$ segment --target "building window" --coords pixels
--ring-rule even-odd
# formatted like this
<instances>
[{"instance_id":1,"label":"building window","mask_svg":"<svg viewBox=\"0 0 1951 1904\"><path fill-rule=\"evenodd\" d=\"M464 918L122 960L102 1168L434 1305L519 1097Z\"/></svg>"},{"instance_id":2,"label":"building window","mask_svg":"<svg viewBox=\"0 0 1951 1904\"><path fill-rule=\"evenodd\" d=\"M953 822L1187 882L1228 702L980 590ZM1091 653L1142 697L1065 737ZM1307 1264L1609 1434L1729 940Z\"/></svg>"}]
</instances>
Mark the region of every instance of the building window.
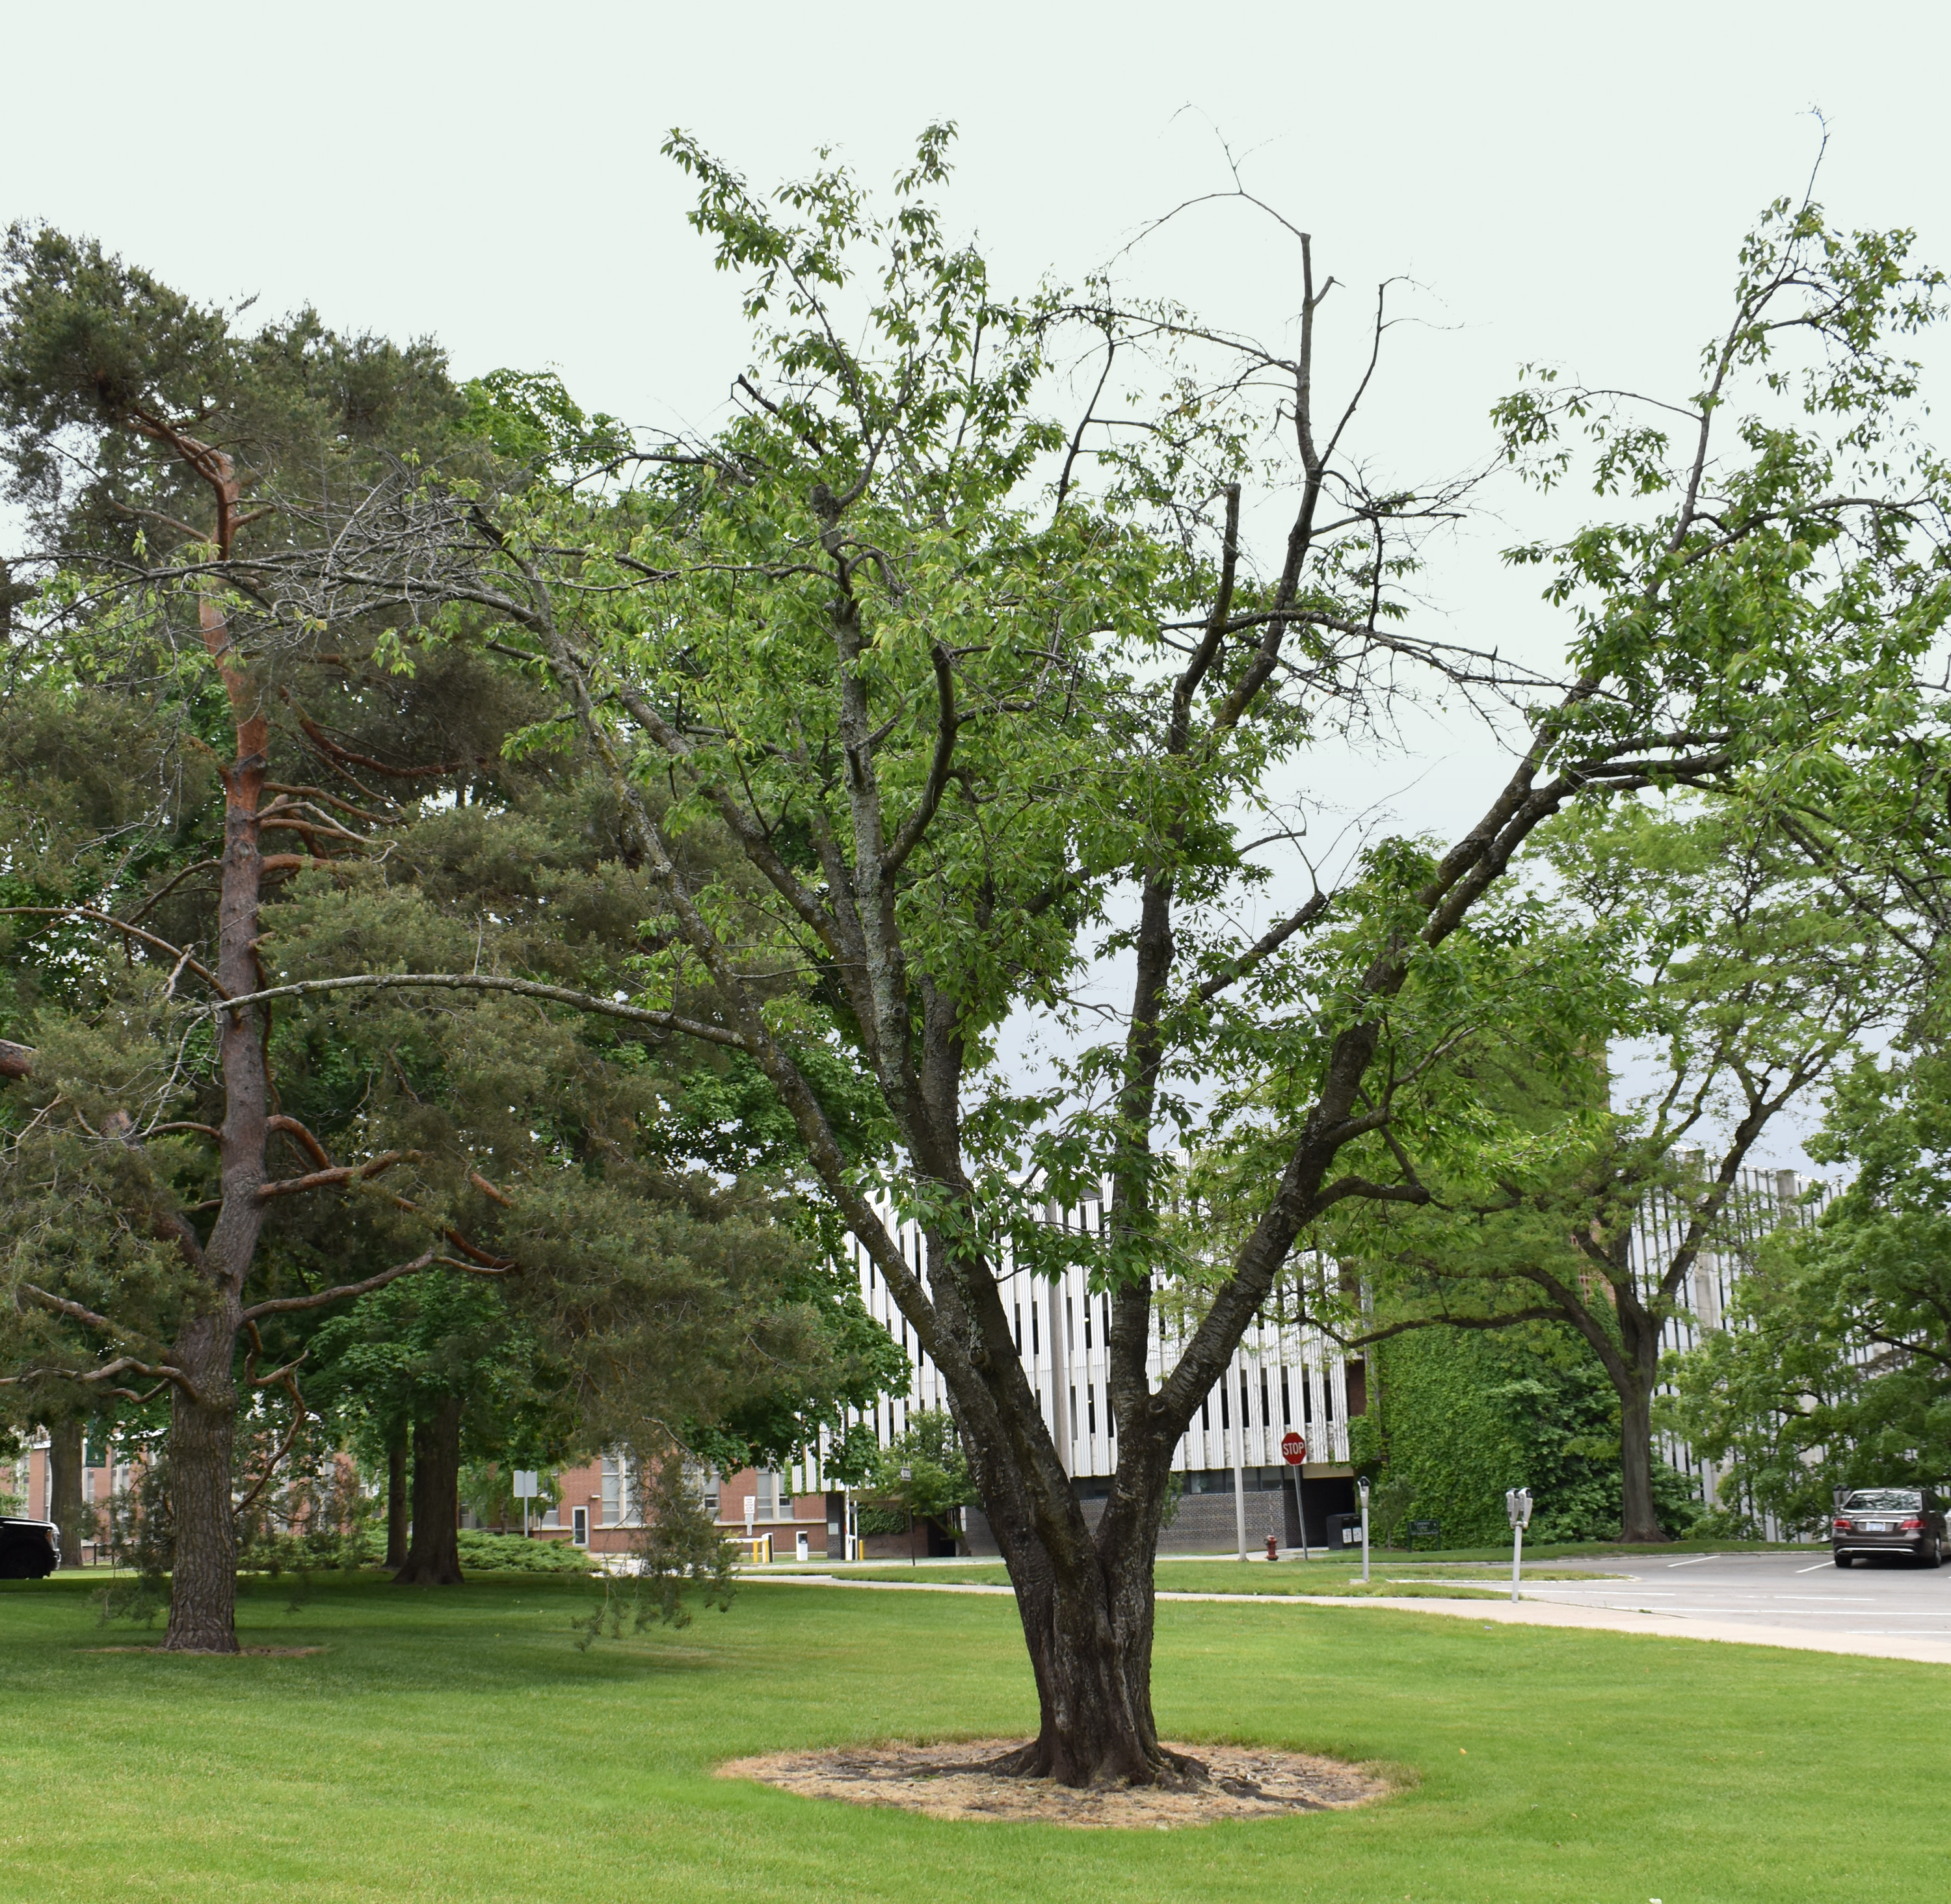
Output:
<instances>
[{"instance_id":1,"label":"building window","mask_svg":"<svg viewBox=\"0 0 1951 1904\"><path fill-rule=\"evenodd\" d=\"M1097 1423L1094 1384L1087 1384L1087 1405L1088 1431L1090 1435L1094 1437L1097 1432Z\"/></svg>"},{"instance_id":2,"label":"building window","mask_svg":"<svg viewBox=\"0 0 1951 1904\"><path fill-rule=\"evenodd\" d=\"M572 1544L576 1547L586 1548L588 1544L588 1509L585 1506L577 1506L573 1509L572 1530Z\"/></svg>"},{"instance_id":3,"label":"building window","mask_svg":"<svg viewBox=\"0 0 1951 1904\"><path fill-rule=\"evenodd\" d=\"M636 1525L638 1509L635 1478L628 1457L620 1454L604 1454L601 1460L601 1525L610 1526Z\"/></svg>"}]
</instances>

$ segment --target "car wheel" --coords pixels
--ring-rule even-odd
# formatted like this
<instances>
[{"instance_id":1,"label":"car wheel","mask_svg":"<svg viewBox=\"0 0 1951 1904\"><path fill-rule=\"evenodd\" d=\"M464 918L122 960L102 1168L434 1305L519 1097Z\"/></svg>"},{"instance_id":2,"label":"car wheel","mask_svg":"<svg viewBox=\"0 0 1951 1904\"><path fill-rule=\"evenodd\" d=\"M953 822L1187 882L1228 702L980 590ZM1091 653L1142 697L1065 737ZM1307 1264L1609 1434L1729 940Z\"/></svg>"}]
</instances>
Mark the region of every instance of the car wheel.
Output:
<instances>
[{"instance_id":1,"label":"car wheel","mask_svg":"<svg viewBox=\"0 0 1951 1904\"><path fill-rule=\"evenodd\" d=\"M1847 1568L1852 1565L1853 1556L1838 1552L1834 1555L1834 1565L1839 1568Z\"/></svg>"}]
</instances>

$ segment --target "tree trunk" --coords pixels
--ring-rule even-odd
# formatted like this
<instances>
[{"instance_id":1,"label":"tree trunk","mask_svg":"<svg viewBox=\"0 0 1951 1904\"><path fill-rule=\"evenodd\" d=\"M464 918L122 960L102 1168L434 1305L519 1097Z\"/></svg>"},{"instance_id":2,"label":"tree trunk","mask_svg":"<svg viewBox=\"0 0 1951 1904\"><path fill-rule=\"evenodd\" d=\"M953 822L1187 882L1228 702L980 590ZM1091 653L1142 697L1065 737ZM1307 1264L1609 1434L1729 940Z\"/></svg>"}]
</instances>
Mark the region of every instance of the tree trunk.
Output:
<instances>
[{"instance_id":1,"label":"tree trunk","mask_svg":"<svg viewBox=\"0 0 1951 1904\"><path fill-rule=\"evenodd\" d=\"M58 1526L63 1569L81 1567L83 1510L82 1476L84 1445L83 1425L79 1416L55 1420L48 1428L47 1518Z\"/></svg>"},{"instance_id":2,"label":"tree trunk","mask_svg":"<svg viewBox=\"0 0 1951 1904\"><path fill-rule=\"evenodd\" d=\"M195 1316L182 1328L175 1346L176 1362L190 1378L197 1391L194 1398L179 1384L173 1391L169 1444L169 1495L173 1547L170 1612L164 1650L233 1654L239 1650L234 1625L237 1543L233 1498L233 1467L236 1407L232 1368L237 1327L233 1308Z\"/></svg>"},{"instance_id":3,"label":"tree trunk","mask_svg":"<svg viewBox=\"0 0 1951 1904\"><path fill-rule=\"evenodd\" d=\"M207 1238L200 1245L186 1216L176 1216L170 1228L204 1290L174 1344L175 1365L184 1378L173 1386L169 1452L173 1560L167 1650L233 1653L238 1650L234 1626L237 1536L233 1500L236 1346L242 1325L242 1297L261 1231L272 1095L266 1060L269 1019L263 1009L220 1013L215 1028L225 1106L218 1147L222 1200ZM235 723L236 759L220 771L225 791L224 844L220 879L215 973L226 997L245 996L264 979L258 950L262 879L259 810L267 775L270 730L263 685L241 671L223 607L214 595L198 598L199 632L229 700ZM169 448L212 488L217 510L214 540L223 560L231 555L239 488L226 454L164 430Z\"/></svg>"},{"instance_id":4,"label":"tree trunk","mask_svg":"<svg viewBox=\"0 0 1951 1904\"><path fill-rule=\"evenodd\" d=\"M458 1496L461 1402L454 1397L442 1403L430 1417L415 1422L413 1432L412 1528L406 1563L395 1576L396 1584L425 1585L462 1584L457 1549Z\"/></svg>"},{"instance_id":5,"label":"tree trunk","mask_svg":"<svg viewBox=\"0 0 1951 1904\"><path fill-rule=\"evenodd\" d=\"M1651 1487L1653 1459L1651 1404L1657 1377L1659 1326L1654 1317L1627 1309L1619 1319L1626 1352L1623 1380L1614 1374L1622 1411L1621 1447L1623 1490L1621 1539L1629 1543L1662 1543L1668 1538L1659 1523Z\"/></svg>"},{"instance_id":6,"label":"tree trunk","mask_svg":"<svg viewBox=\"0 0 1951 1904\"><path fill-rule=\"evenodd\" d=\"M1160 1746L1150 1700L1154 1558L1175 1434L1163 1419L1147 1425L1141 1412L1120 1416L1119 1462L1111 1494L1094 1531L1088 1524L1018 1356L999 1352L1010 1340L993 1280L937 1273L932 1277L938 1307L965 1317L964 1292L984 1333L997 1344L972 1389L952 1396L958 1431L1013 1584L1038 1692L1040 1725L1035 1741L996 1762L1000 1772L1050 1778L1068 1786L1188 1785L1204 1781L1205 1768ZM938 1240L930 1238L932 1259L940 1262Z\"/></svg>"},{"instance_id":7,"label":"tree trunk","mask_svg":"<svg viewBox=\"0 0 1951 1904\"><path fill-rule=\"evenodd\" d=\"M408 1533L411 1511L408 1494L408 1428L404 1421L392 1431L388 1449L388 1466L386 1568L396 1572L406 1565L408 1552Z\"/></svg>"},{"instance_id":8,"label":"tree trunk","mask_svg":"<svg viewBox=\"0 0 1951 1904\"><path fill-rule=\"evenodd\" d=\"M1203 1768L1160 1747L1150 1697L1155 1539L1132 1525L1110 1540L1091 1542L1082 1565L1066 1565L1047 1547L1016 1554L1010 1565L1038 1696L1039 1726L1036 1740L999 1762L997 1769L1077 1787L1191 1783L1203 1779Z\"/></svg>"}]
</instances>

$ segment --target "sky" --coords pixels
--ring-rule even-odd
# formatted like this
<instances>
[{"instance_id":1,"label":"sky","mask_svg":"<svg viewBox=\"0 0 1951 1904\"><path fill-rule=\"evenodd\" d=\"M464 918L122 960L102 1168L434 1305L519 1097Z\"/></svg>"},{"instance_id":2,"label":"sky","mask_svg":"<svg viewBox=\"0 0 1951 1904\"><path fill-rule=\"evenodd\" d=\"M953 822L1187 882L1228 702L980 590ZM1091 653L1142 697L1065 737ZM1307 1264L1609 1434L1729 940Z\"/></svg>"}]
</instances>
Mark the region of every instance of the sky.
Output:
<instances>
[{"instance_id":1,"label":"sky","mask_svg":"<svg viewBox=\"0 0 1951 1904\"><path fill-rule=\"evenodd\" d=\"M823 145L876 184L891 178L931 120L960 126L950 224L979 236L1005 285L1079 278L1181 200L1229 186L1228 151L1251 189L1313 235L1317 267L1347 288L1324 319L1330 375L1350 362L1378 281L1400 279L1394 307L1415 321L1394 334L1359 447L1378 469L1422 479L1478 463L1491 447L1486 412L1526 361L1681 398L1722 309L1741 233L1772 197L1802 192L1828 125L1818 195L1843 223L1915 227L1924 257L1951 262L1951 169L1943 162L1941 91L1951 14L1926 5L1083 5L677 6L361 0L196 14L111 0L82 10L0 0L0 38L11 73L0 132L0 213L86 233L204 301L255 297L271 313L312 303L336 326L438 337L464 375L503 365L555 368L583 402L644 426L711 425L743 361L734 289L685 223L687 183L657 148L680 126L762 186L803 171ZM1123 269L1236 327L1278 337L1298 301L1292 248L1229 208L1208 208L1128 256ZM1437 548L1424 586L1429 625L1452 638L1549 659L1562 629L1496 554L1537 527L1522 492L1490 494L1485 517ZM1419 725L1410 754L1341 762L1340 807L1434 828L1481 807L1500 775L1497 744L1464 720ZM1765 1160L1801 1161L1790 1132Z\"/></svg>"}]
</instances>

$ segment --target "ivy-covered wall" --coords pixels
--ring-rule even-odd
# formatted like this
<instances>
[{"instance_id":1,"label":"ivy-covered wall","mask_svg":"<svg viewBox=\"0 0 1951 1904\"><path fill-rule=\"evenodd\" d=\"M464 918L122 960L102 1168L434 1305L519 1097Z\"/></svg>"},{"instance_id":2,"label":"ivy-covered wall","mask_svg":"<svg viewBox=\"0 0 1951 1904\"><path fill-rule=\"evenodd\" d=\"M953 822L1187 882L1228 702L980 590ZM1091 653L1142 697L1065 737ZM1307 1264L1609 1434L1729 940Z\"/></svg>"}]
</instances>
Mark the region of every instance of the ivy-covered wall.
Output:
<instances>
[{"instance_id":1,"label":"ivy-covered wall","mask_svg":"<svg viewBox=\"0 0 1951 1904\"><path fill-rule=\"evenodd\" d=\"M1486 1546L1509 1539L1503 1497L1507 1488L1528 1485L1535 1503L1529 1539L1550 1541L1616 1538L1620 1531L1622 1503L1617 1397L1581 1341L1562 1325L1534 1324L1499 1332L1431 1328L1391 1339L1371 1349L1370 1420L1364 1465L1372 1468L1378 1495L1402 1516L1440 1522L1445 1546ZM1668 1533L1683 1532L1700 1510L1687 1478L1662 1466L1655 1472L1656 1497Z\"/></svg>"}]
</instances>

